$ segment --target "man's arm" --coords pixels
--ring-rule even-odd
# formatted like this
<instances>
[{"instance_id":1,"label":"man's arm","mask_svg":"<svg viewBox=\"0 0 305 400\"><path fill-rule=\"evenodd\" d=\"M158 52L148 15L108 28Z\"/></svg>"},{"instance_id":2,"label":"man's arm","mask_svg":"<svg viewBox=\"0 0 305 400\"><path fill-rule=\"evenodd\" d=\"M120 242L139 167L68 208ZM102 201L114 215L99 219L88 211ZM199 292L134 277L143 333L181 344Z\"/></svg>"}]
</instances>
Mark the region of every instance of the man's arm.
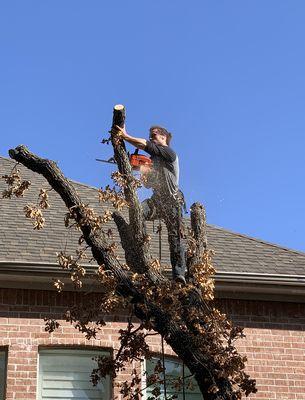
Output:
<instances>
[{"instance_id":1,"label":"man's arm","mask_svg":"<svg viewBox=\"0 0 305 400\"><path fill-rule=\"evenodd\" d=\"M175 152L170 148L167 146L158 145L148 140L144 150L149 154L152 156L158 156L169 162L174 162L177 156Z\"/></svg>"},{"instance_id":2,"label":"man's arm","mask_svg":"<svg viewBox=\"0 0 305 400\"><path fill-rule=\"evenodd\" d=\"M115 126L121 137L129 143L136 147L140 149L145 149L147 142L147 140L143 138L134 137L128 134L126 131L125 127L123 128L118 127L120 126Z\"/></svg>"}]
</instances>

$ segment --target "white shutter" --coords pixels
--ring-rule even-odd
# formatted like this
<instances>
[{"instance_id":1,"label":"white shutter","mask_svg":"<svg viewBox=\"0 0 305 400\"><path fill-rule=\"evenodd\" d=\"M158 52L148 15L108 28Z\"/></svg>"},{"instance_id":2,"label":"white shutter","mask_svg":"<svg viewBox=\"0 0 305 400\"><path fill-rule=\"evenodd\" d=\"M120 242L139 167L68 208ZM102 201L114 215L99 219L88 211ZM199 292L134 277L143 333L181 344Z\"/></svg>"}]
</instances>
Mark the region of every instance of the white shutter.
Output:
<instances>
[{"instance_id":1,"label":"white shutter","mask_svg":"<svg viewBox=\"0 0 305 400\"><path fill-rule=\"evenodd\" d=\"M6 379L6 352L4 351L0 351L0 400L4 400L5 399L4 395Z\"/></svg>"},{"instance_id":2,"label":"white shutter","mask_svg":"<svg viewBox=\"0 0 305 400\"><path fill-rule=\"evenodd\" d=\"M166 388L167 396L176 395L178 400L183 400L183 389L178 390L174 387L172 383L174 383L176 378L183 377L183 370L182 363L178 361L168 358L165 359L166 379ZM197 383L195 379L193 377L185 379L185 388L186 400L202 400L203 398ZM146 361L146 370L147 376L154 374L154 369L156 365L159 360L158 358L153 358ZM146 388L145 393L145 399L149 398L153 389L157 386L160 388L161 394L159 397L160 400L164 400L164 389L163 385L152 385ZM191 376L189 369L185 365L184 372L184 378ZM146 379L143 383L144 388L146 385ZM161 379L163 379L163 372L160 376Z\"/></svg>"},{"instance_id":3,"label":"white shutter","mask_svg":"<svg viewBox=\"0 0 305 400\"><path fill-rule=\"evenodd\" d=\"M92 358L106 353L99 351L93 351L68 349L49 349L40 351L39 356L39 377L38 400L68 400L72 399L85 400L92 400L96 399L109 400L111 391L109 378L105 379L96 386L93 386L90 380L91 371L98 366Z\"/></svg>"}]
</instances>

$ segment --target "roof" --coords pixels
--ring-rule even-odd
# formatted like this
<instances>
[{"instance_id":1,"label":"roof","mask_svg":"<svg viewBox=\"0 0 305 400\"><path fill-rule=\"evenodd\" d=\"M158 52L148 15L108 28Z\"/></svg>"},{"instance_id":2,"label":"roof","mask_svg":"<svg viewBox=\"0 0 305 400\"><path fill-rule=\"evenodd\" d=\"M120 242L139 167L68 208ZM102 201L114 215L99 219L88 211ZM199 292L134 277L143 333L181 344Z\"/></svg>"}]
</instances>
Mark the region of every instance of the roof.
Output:
<instances>
[{"instance_id":1,"label":"roof","mask_svg":"<svg viewBox=\"0 0 305 400\"><path fill-rule=\"evenodd\" d=\"M43 177L30 171L20 164L22 178L31 181L30 189L23 198L6 199L0 198L0 263L29 264L39 264L52 265L56 264L56 252L61 250L74 251L77 247L77 240L79 232L65 228L64 223L65 207L62 201L54 190L49 193L51 208L45 211L46 224L44 229L40 231L32 230L31 221L24 217L23 207L27 204L37 202L38 193L40 188L49 188L48 184ZM208 246L215 251L214 264L218 273L222 273L275 276L305 277L305 253L295 251L240 234L234 233L218 227L207 225ZM97 189L81 183L73 182L83 202L91 205L98 211L103 209L102 205L98 203ZM151 243L153 255L157 257L159 253L158 234L153 232L153 224L148 222L148 229L152 239ZM16 162L0 156L0 168L1 176L10 172ZM163 228L162 237L162 261L169 265L169 254L166 233ZM5 182L1 179L0 186L1 193L6 187ZM116 238L118 237L115 227L110 224ZM123 257L123 251L119 250L120 256Z\"/></svg>"},{"instance_id":2,"label":"roof","mask_svg":"<svg viewBox=\"0 0 305 400\"><path fill-rule=\"evenodd\" d=\"M37 202L38 193L40 188L48 189L49 185L42 176L34 173L21 165L17 166L21 171L22 178L31 181L30 189L23 198L13 199L0 199L0 219L1 223L0 240L0 261L38 262L50 264L54 262L56 252L65 248L69 251L75 249L73 241L79 237L79 233L74 230L67 230L64 225L64 216L67 211L62 201L54 190L49 193L51 208L44 213L46 220L46 227L40 231L32 230L31 222L24 217L23 208L26 204ZM208 225L207 230L209 247L215 251L214 261L217 271L223 271L257 273L268 274L305 275L305 253L299 252L217 227ZM98 203L97 189L84 184L72 181L84 203L92 205L99 212L105 207ZM15 162L9 159L0 157L0 167L1 175L10 172ZM152 250L156 257L159 253L158 235L153 233L153 224L149 223L149 232L152 238ZM169 264L169 254L166 239L166 232L162 234L162 259ZM0 185L1 193L7 187L2 179ZM111 224L108 226L116 233L115 225Z\"/></svg>"}]
</instances>

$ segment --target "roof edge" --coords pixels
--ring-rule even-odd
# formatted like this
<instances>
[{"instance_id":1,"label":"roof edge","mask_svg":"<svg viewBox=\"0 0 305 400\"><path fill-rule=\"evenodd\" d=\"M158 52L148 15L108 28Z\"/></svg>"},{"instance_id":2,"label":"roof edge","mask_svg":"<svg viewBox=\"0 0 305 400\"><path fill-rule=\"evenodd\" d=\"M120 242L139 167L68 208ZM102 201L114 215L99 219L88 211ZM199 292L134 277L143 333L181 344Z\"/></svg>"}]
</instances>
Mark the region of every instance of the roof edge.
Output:
<instances>
[{"instance_id":1,"label":"roof edge","mask_svg":"<svg viewBox=\"0 0 305 400\"><path fill-rule=\"evenodd\" d=\"M288 285L305 286L305 275L291 275L283 274L279 275L273 274L267 274L243 272L236 272L220 271L215 273L215 282L234 282L255 283L273 285ZM52 273L56 272L60 273L61 269L57 263L49 263L17 261L6 261L0 260L0 272L8 271L18 273L40 273L42 274L52 272ZM98 264L88 264L82 263L83 266L89 269L95 269ZM171 274L169 270L167 274Z\"/></svg>"},{"instance_id":2,"label":"roof edge","mask_svg":"<svg viewBox=\"0 0 305 400\"><path fill-rule=\"evenodd\" d=\"M296 302L305 303L304 293L305 281L305 276L298 276L262 274L257 274L229 272L218 272L215 276L215 294L216 298L246 300L279 301ZM74 290L72 286L67 271L61 270L57 264L29 263L22 263L14 261L9 263L0 261L0 287L44 290L55 290L50 284L55 279L59 278L66 283L66 287L68 291ZM87 281L90 285L90 288L96 292L102 291L102 289L93 278L94 272L96 265L90 265L86 267L88 272ZM166 271L166 275L171 279L171 271Z\"/></svg>"}]
</instances>

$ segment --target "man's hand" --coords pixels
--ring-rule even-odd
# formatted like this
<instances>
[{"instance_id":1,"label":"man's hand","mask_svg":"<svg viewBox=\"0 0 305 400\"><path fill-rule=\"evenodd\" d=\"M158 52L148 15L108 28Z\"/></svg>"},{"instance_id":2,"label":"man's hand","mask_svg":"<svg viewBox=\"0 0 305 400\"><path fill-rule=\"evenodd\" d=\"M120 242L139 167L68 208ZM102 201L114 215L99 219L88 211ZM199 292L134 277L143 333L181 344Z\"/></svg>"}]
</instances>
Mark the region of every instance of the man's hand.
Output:
<instances>
[{"instance_id":1,"label":"man's hand","mask_svg":"<svg viewBox=\"0 0 305 400\"><path fill-rule=\"evenodd\" d=\"M142 138L134 137L130 136L126 131L125 124L123 128L120 127L116 125L113 127L112 128L111 133L113 133L116 137L121 138L124 140L125 140L134 146L140 149L144 149L146 146L147 140Z\"/></svg>"},{"instance_id":2,"label":"man's hand","mask_svg":"<svg viewBox=\"0 0 305 400\"><path fill-rule=\"evenodd\" d=\"M125 126L125 124L123 128L122 128L117 125L116 124L113 128L112 126L111 134L112 132L115 136L120 137L125 140L126 139L127 139L129 135L127 134Z\"/></svg>"}]
</instances>

